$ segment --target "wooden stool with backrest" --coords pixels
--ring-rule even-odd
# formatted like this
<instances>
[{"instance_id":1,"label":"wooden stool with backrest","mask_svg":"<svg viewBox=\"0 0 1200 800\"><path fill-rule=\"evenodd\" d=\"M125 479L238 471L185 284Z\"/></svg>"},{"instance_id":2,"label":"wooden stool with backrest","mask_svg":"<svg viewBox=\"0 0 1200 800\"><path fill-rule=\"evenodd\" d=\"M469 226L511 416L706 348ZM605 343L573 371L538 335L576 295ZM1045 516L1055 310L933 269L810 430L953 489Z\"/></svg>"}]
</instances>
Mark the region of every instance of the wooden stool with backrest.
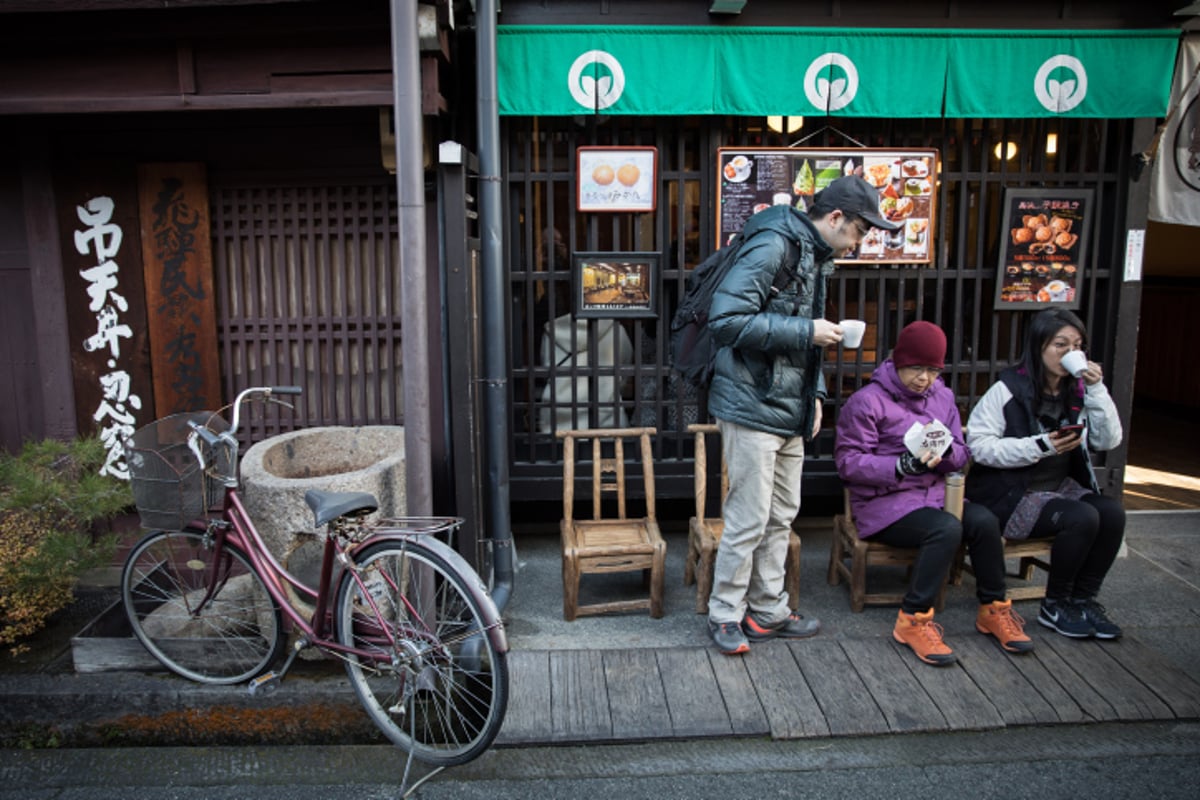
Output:
<instances>
[{"instance_id":1,"label":"wooden stool with backrest","mask_svg":"<svg viewBox=\"0 0 1200 800\"><path fill-rule=\"evenodd\" d=\"M563 615L568 622L580 615L648 609L651 617L663 617L665 545L655 518L655 497L653 465L650 437L656 433L656 428L614 428L601 429L558 430L555 435L564 441L563 516L560 526L562 543ZM648 590L648 598L578 604L581 575L643 570L643 581ZM574 518L575 458L577 441L592 440L592 520ZM626 474L624 454L625 440L638 440L645 496L646 516L630 519L626 513ZM605 494L615 495L616 517L605 518L602 511L602 501ZM601 444L612 440L613 454L610 459L603 456Z\"/></svg>"},{"instance_id":2,"label":"wooden stool with backrest","mask_svg":"<svg viewBox=\"0 0 1200 800\"><path fill-rule=\"evenodd\" d=\"M684 574L684 585L696 584L696 613L708 613L708 601L712 588L716 553L723 530L723 519L719 516L706 518L707 480L707 458L706 435L720 433L716 424L689 424L687 430L695 435L694 466L694 487L696 514L689 519L688 548ZM793 530L790 534L785 565L785 589L788 594L788 604L792 610L797 609L800 583L800 538ZM728 472L722 455L720 496L722 504L728 492Z\"/></svg>"},{"instance_id":3,"label":"wooden stool with backrest","mask_svg":"<svg viewBox=\"0 0 1200 800\"><path fill-rule=\"evenodd\" d=\"M829 585L838 585L841 579L847 580L850 590L850 602L853 612L861 612L865 605L900 605L905 591L868 593L866 577L867 568L873 566L901 566L911 570L918 552L916 548L895 547L879 542L860 538L852 517L849 489L843 488L844 512L834 516L828 579ZM947 474L945 509L961 520L963 503L963 477L961 473ZM940 611L944 605L945 585L944 582L935 602L935 608ZM948 572L947 578L959 575L959 557Z\"/></svg>"}]
</instances>

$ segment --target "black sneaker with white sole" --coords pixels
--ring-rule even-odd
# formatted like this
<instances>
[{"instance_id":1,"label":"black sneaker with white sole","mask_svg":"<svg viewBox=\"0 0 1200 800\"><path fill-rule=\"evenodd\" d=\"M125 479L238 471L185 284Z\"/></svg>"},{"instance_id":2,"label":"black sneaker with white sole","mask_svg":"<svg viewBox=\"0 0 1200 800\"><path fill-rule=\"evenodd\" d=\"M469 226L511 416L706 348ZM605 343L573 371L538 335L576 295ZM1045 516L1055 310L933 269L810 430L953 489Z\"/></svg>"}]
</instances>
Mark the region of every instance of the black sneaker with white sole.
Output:
<instances>
[{"instance_id":1,"label":"black sneaker with white sole","mask_svg":"<svg viewBox=\"0 0 1200 800\"><path fill-rule=\"evenodd\" d=\"M1094 629L1094 636L1099 639L1113 639L1120 638L1123 632L1121 628L1107 617L1105 607L1093 599L1072 601L1081 605L1084 618Z\"/></svg>"},{"instance_id":2,"label":"black sneaker with white sole","mask_svg":"<svg viewBox=\"0 0 1200 800\"><path fill-rule=\"evenodd\" d=\"M1083 603L1074 601L1043 598L1037 619L1038 623L1063 635L1072 638L1089 638L1095 635L1096 631L1091 621L1085 616Z\"/></svg>"}]
</instances>

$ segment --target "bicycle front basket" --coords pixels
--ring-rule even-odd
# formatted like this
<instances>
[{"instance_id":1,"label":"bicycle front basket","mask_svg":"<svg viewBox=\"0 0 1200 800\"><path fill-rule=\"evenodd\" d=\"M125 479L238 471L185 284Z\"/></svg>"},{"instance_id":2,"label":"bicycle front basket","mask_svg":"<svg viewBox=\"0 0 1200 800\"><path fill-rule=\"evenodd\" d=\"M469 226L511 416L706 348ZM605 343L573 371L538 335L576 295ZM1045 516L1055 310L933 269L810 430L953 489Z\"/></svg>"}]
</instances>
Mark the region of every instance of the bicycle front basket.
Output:
<instances>
[{"instance_id":1,"label":"bicycle front basket","mask_svg":"<svg viewBox=\"0 0 1200 800\"><path fill-rule=\"evenodd\" d=\"M124 442L133 493L143 527L151 529L180 530L220 504L223 493L222 476L228 468L227 459L201 440L197 441L206 460L203 469L192 450L188 447L189 421L200 424L215 432L228 430L228 423L219 415L212 412L186 412L168 416L140 428Z\"/></svg>"}]
</instances>

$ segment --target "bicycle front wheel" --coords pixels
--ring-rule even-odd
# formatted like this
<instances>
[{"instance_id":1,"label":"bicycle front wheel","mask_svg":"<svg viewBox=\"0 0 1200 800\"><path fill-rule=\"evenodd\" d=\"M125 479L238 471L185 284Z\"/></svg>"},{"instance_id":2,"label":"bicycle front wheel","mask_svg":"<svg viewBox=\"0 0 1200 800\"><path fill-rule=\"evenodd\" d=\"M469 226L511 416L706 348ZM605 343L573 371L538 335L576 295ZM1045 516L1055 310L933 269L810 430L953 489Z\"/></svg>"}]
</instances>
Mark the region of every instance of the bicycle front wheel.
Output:
<instances>
[{"instance_id":1,"label":"bicycle front wheel","mask_svg":"<svg viewBox=\"0 0 1200 800\"><path fill-rule=\"evenodd\" d=\"M345 661L350 681L372 720L393 743L423 762L438 765L460 765L480 755L491 744L502 724L507 702L508 682L506 655L496 649L485 630L500 621L487 617L457 570L435 551L419 543L391 540L371 545L355 557L357 568L346 572L338 592L337 614L339 642L354 651Z\"/></svg>"},{"instance_id":2,"label":"bicycle front wheel","mask_svg":"<svg viewBox=\"0 0 1200 800\"><path fill-rule=\"evenodd\" d=\"M281 655L285 645L281 610L241 549L224 542L219 557L203 530L159 531L147 535L133 548L125 562L121 582L123 603L135 636L163 665L181 676L206 684L231 684L246 681L265 671Z\"/></svg>"}]
</instances>

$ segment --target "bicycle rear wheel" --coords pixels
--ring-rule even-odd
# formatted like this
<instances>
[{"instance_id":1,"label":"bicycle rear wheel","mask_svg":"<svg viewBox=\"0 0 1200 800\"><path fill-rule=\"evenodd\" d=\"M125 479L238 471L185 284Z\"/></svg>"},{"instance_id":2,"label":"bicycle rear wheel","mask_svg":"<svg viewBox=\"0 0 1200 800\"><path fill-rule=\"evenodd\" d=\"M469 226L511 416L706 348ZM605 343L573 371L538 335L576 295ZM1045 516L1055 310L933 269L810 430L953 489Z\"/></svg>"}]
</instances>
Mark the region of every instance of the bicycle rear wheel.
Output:
<instances>
[{"instance_id":1,"label":"bicycle rear wheel","mask_svg":"<svg viewBox=\"0 0 1200 800\"><path fill-rule=\"evenodd\" d=\"M347 571L339 587L337 610L339 643L367 654L347 656L346 666L350 681L372 720L393 743L423 762L438 765L460 765L482 754L500 730L507 704L508 678L506 655L497 650L485 630L500 622L484 612L458 571L439 554L419 543L391 540L371 545L355 557L358 571ZM397 645L393 646L384 629L392 634Z\"/></svg>"},{"instance_id":2,"label":"bicycle rear wheel","mask_svg":"<svg viewBox=\"0 0 1200 800\"><path fill-rule=\"evenodd\" d=\"M243 552L229 543L223 544L219 558L203 531L187 530L175 532L159 531L145 536L130 553L122 570L122 600L135 635L162 664L179 675L207 684L231 684L249 680L263 672L281 655L285 645L282 612Z\"/></svg>"}]
</instances>

